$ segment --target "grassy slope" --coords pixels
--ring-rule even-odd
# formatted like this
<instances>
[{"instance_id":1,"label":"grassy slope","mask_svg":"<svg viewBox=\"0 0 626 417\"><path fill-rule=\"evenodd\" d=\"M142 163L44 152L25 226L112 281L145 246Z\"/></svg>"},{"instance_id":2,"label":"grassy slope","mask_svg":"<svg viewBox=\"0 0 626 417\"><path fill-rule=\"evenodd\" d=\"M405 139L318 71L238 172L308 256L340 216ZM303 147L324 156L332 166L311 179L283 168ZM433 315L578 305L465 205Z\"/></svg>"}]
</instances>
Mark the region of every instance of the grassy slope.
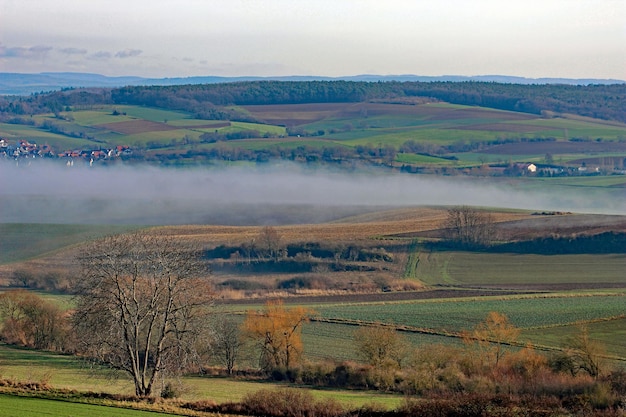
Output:
<instances>
[{"instance_id":1,"label":"grassy slope","mask_svg":"<svg viewBox=\"0 0 626 417\"><path fill-rule=\"evenodd\" d=\"M372 103L317 105L312 111L309 105L279 106L255 106L249 114L259 117L271 117L275 124L288 121L308 131L315 132L322 130L326 132L324 136L294 142L293 137L282 140L254 140L255 144L233 141L223 143L219 146L246 147L254 150L285 143L289 146L333 146L340 145L354 147L360 145L378 146L390 145L398 147L408 140L443 145L462 141L491 140L502 138L517 138L552 137L558 140L573 138L612 141L626 139L626 127L594 120L542 119L536 116L521 113L498 111L486 108L443 104L431 104L412 106ZM46 115L35 116L36 122L50 121L70 132L81 132L96 137L96 141L67 137L27 126L0 124L0 134L11 140L24 139L49 144L58 152L69 149L111 147L119 144L135 146L151 142L171 146L173 140L179 141L187 136L195 140L203 133L217 131L223 133L251 130L257 130L264 134L285 136L285 128L277 125L233 122L227 127L212 128L200 126L214 124L219 121L191 119L191 115L180 112L134 106L114 106L121 115L113 116L113 106L103 106L99 108L67 112L69 122ZM98 126L110 123L128 122L133 120L155 122L178 128L174 130L148 130L133 134L118 134ZM492 161L509 158L494 156L478 156L468 153L456 154L462 164L476 164L480 159ZM541 162L545 152L534 154L530 146L528 155L516 155L512 160ZM425 160L405 157L397 162L450 165L448 160ZM566 155L568 160L584 157L585 154ZM361 105L365 110L359 112L352 109ZM184 149L178 143L172 149ZM561 159L560 154L554 154L555 159ZM346 132L346 126L352 127Z\"/></svg>"}]
</instances>

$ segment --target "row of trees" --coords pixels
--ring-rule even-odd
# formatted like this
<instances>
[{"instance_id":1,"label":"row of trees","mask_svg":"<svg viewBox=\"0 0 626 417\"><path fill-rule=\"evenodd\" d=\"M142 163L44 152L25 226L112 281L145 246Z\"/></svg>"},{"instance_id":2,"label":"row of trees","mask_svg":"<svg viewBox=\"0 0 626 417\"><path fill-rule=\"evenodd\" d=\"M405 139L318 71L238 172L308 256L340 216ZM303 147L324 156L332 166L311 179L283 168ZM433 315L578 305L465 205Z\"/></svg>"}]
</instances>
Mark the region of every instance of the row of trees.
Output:
<instances>
[{"instance_id":1,"label":"row of trees","mask_svg":"<svg viewBox=\"0 0 626 417\"><path fill-rule=\"evenodd\" d=\"M565 372L573 377L586 375L597 380L605 371L604 352L602 346L590 338L586 328L567 340L564 350L547 357L528 346L520 350L515 348L520 329L511 324L505 315L493 311L472 330L463 333L463 340L470 350L438 345L415 347L393 327L381 324L360 326L354 333L355 351L367 367L345 364L323 371L317 365L303 362L302 327L316 312L302 307L287 308L280 300L269 301L262 311L249 311L243 323L224 315L210 317L203 314L186 314L168 322L166 305L176 305L179 301L169 293L160 303L157 296L161 292L154 283L148 291L132 279L125 284L103 285L96 291L100 296L89 295L93 303L86 314L81 306L71 329L66 315L53 305L24 290L11 291L0 295L1 337L5 342L51 350L61 350L69 346L99 362L127 372L135 382L136 395L151 396L156 378L189 370L192 362L203 364L209 352L231 375L245 346L252 342L256 349L260 368L280 379L286 378L312 384L369 387L415 393L454 388L456 384L473 385L472 379L482 375L492 377L495 384L522 376L525 385L537 377L555 378L556 383L562 383L552 374ZM192 301L183 309L187 312L200 305ZM180 310L173 306L170 310L175 317ZM186 298L191 295L181 287ZM100 317L91 316L98 309Z\"/></svg>"},{"instance_id":2,"label":"row of trees","mask_svg":"<svg viewBox=\"0 0 626 417\"><path fill-rule=\"evenodd\" d=\"M15 290L0 294L0 338L7 343L32 347L38 349L57 351L64 351L70 345L69 341L71 337L70 327L66 315L57 305L42 298L26 290Z\"/></svg>"},{"instance_id":3,"label":"row of trees","mask_svg":"<svg viewBox=\"0 0 626 417\"><path fill-rule=\"evenodd\" d=\"M360 102L376 99L388 99L412 97L427 97L457 104L474 105L538 114L544 111L574 114L626 122L626 84L600 85L558 85L552 84L530 85L478 82L396 82L306 81L253 81L230 83L168 86L134 86L110 89L81 89L39 94L28 97L0 97L0 116L30 115L46 112L59 112L69 106L84 106L104 104L130 104L186 111L203 118L227 120L250 120L250 115L223 106L236 105L297 104L306 103Z\"/></svg>"},{"instance_id":4,"label":"row of trees","mask_svg":"<svg viewBox=\"0 0 626 417\"><path fill-rule=\"evenodd\" d=\"M448 209L446 219L444 224L445 230L445 234L449 242L455 246L468 249L483 248L489 246L495 239L495 235L496 231L493 217L491 213L485 210L480 210L470 206L458 206Z\"/></svg>"}]
</instances>

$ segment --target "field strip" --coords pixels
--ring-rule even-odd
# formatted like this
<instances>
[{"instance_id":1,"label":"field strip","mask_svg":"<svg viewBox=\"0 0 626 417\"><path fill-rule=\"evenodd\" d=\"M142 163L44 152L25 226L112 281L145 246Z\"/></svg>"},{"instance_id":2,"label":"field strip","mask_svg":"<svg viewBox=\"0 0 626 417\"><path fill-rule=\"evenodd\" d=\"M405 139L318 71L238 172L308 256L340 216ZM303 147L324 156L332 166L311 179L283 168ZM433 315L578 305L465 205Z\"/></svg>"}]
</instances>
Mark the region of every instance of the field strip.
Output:
<instances>
[{"instance_id":1,"label":"field strip","mask_svg":"<svg viewBox=\"0 0 626 417\"><path fill-rule=\"evenodd\" d=\"M309 320L322 323L347 325L360 327L379 326L393 329L401 332L416 333L461 339L477 340L470 335L463 332L454 332L417 327L413 326L393 324L377 322L369 322L360 320L348 319L314 317ZM551 327L569 326L579 324L584 324L602 322L626 318L626 315L609 318L583 321L554 326L546 326L546 328ZM504 341L490 340L490 342L513 347L523 348L529 345L527 341ZM563 347L552 346L546 345L532 344L533 349L549 352L554 352L563 351ZM626 362L626 358L618 356L605 354L600 356L604 358L617 361Z\"/></svg>"},{"instance_id":2,"label":"field strip","mask_svg":"<svg viewBox=\"0 0 626 417\"><path fill-rule=\"evenodd\" d=\"M57 396L45 391L26 393L13 390L1 389L0 394L0 416L22 416L26 417L47 415L58 416L91 417L89 416L134 417L167 416L193 415L189 413L183 414L184 410L167 410L146 404L133 407L130 403L123 404L122 402L107 404L98 402L80 401L73 401L68 398L63 398L61 394Z\"/></svg>"},{"instance_id":3,"label":"field strip","mask_svg":"<svg viewBox=\"0 0 626 417\"><path fill-rule=\"evenodd\" d=\"M380 326L394 329L400 331L414 333L418 333L450 337L458 338L462 337L462 334L458 332L449 332L440 330L436 330L411 326L376 322L371 322L353 319L327 318L315 317L310 319L310 321L317 322L358 326Z\"/></svg>"},{"instance_id":4,"label":"field strip","mask_svg":"<svg viewBox=\"0 0 626 417\"><path fill-rule=\"evenodd\" d=\"M621 315L584 320L580 320L572 322L566 323L561 323L546 325L525 327L524 330L535 330L557 328L561 327L576 326L613 321L617 320L621 320L626 318L626 313Z\"/></svg>"}]
</instances>

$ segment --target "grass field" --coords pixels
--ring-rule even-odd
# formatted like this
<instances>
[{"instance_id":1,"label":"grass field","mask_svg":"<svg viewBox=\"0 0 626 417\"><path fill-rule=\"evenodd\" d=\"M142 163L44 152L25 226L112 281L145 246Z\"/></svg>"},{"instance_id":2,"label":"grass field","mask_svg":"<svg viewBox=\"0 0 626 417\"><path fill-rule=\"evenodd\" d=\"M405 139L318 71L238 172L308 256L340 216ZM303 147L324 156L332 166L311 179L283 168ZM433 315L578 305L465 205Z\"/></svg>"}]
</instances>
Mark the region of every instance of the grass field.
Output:
<instances>
[{"instance_id":1,"label":"grass field","mask_svg":"<svg viewBox=\"0 0 626 417\"><path fill-rule=\"evenodd\" d=\"M87 225L28 224L11 223L0 223L0 260L0 264L21 261L63 248L72 245L109 234L131 231L134 227L107 225L108 226Z\"/></svg>"},{"instance_id":2,"label":"grass field","mask_svg":"<svg viewBox=\"0 0 626 417\"><path fill-rule=\"evenodd\" d=\"M0 416L13 417L38 417L47 415L52 416L93 417L154 417L175 414L168 414L160 412L154 412L88 404L84 404L30 397L24 397L0 394Z\"/></svg>"},{"instance_id":3,"label":"grass field","mask_svg":"<svg viewBox=\"0 0 626 417\"><path fill-rule=\"evenodd\" d=\"M337 323L326 323L314 322L307 324L303 332L308 357L315 359L355 360L359 357L351 342L353 332L359 327L340 323L345 321L356 324L381 323L408 330L404 335L416 346L432 344L461 344L461 339L450 337L466 330L470 330L485 318L489 312L494 311L507 315L513 324L523 330L519 340L521 345L528 343L553 349L561 349L569 338L580 332L580 326L585 324L592 338L605 345L607 354L622 361L626 362L626 346L621 342L626 331L626 290L609 293L550 295L507 296L418 301L367 303L344 303L340 305L314 306L322 318L341 321Z\"/></svg>"},{"instance_id":4,"label":"grass field","mask_svg":"<svg viewBox=\"0 0 626 417\"><path fill-rule=\"evenodd\" d=\"M357 322L384 323L421 329L440 330L444 332L458 332L470 329L483 320L489 312L494 311L506 314L514 325L524 329L553 327L574 324L579 322L600 320L625 314L626 290L621 290L613 293L594 295L576 294L558 295L501 296L474 298L456 298L440 300L426 300L354 304L346 304L318 307L317 310L321 317L345 320Z\"/></svg>"},{"instance_id":5,"label":"grass field","mask_svg":"<svg viewBox=\"0 0 626 417\"><path fill-rule=\"evenodd\" d=\"M537 178L532 180L536 182L552 185L556 185L576 187L626 187L626 176L587 176L583 177L567 177L545 178Z\"/></svg>"},{"instance_id":6,"label":"grass field","mask_svg":"<svg viewBox=\"0 0 626 417\"><path fill-rule=\"evenodd\" d=\"M91 369L78 359L74 357L0 345L0 377L14 380L40 382L45 382L58 389L68 389L82 391L104 392L118 394L133 394L134 388L129 378L122 375L116 375L104 370ZM265 389L277 389L289 386L289 384L260 381L246 381L217 377L196 376L190 375L173 382L180 388L182 400L194 400L207 399L218 403L240 401L246 394ZM347 406L358 407L375 402L389 408L397 407L402 400L402 396L369 391L311 389L311 393L318 399L332 398Z\"/></svg>"},{"instance_id":7,"label":"grass field","mask_svg":"<svg viewBox=\"0 0 626 417\"><path fill-rule=\"evenodd\" d=\"M593 276L593 281L599 283L623 283L626 288L624 273L626 266L626 259L622 254L610 255L587 255L583 254L569 255L498 254L466 252L441 251L443 252L420 252L416 273L416 278L430 285L472 285L477 286L486 285L494 287L511 285L524 286L522 285L551 284L558 285L565 284L588 283Z\"/></svg>"}]
</instances>

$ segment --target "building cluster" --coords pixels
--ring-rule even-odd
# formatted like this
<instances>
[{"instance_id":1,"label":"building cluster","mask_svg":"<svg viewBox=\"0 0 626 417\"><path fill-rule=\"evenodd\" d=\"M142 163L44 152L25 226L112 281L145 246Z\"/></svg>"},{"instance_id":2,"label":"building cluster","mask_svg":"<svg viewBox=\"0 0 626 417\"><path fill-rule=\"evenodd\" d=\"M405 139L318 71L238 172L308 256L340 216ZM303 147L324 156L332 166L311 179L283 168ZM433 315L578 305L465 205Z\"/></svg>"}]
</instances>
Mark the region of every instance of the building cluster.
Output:
<instances>
[{"instance_id":1,"label":"building cluster","mask_svg":"<svg viewBox=\"0 0 626 417\"><path fill-rule=\"evenodd\" d=\"M19 140L16 144L12 144L6 139L0 137L0 157L11 158L17 160L31 158L53 158L66 159L68 165L73 165L75 161L83 161L91 164L95 161L114 158L126 155L130 155L132 151L130 147L125 145L119 145L111 149L83 150L70 150L59 153L55 153L48 145L38 146L36 143L25 140Z\"/></svg>"},{"instance_id":2,"label":"building cluster","mask_svg":"<svg viewBox=\"0 0 626 417\"><path fill-rule=\"evenodd\" d=\"M11 157L16 159L21 158L33 158L53 155L51 150L48 145L40 147L35 143L32 143L26 140L19 140L17 144L13 145L7 140L3 138L0 138L0 156Z\"/></svg>"}]
</instances>

